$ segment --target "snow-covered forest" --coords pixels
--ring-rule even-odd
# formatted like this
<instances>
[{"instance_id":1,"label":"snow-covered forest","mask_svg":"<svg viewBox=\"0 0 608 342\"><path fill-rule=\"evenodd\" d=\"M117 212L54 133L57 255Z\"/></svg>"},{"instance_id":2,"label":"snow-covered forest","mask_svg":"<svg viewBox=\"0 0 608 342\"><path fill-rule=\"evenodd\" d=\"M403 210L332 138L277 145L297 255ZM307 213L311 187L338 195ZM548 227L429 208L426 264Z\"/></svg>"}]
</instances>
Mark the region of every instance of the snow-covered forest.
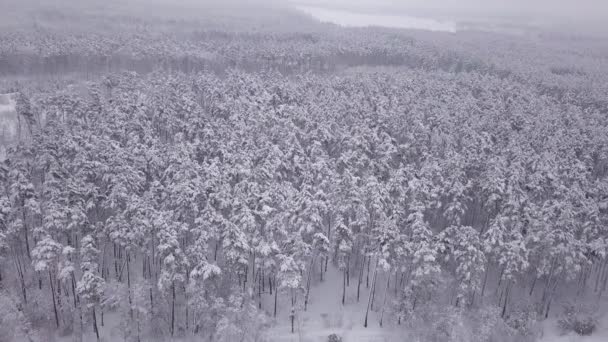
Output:
<instances>
[{"instance_id":1,"label":"snow-covered forest","mask_svg":"<svg viewBox=\"0 0 608 342\"><path fill-rule=\"evenodd\" d=\"M32 0L0 0L0 63L0 301L0 341L263 341L538 341L554 331L571 336L608 336L604 313L608 305L608 38L540 31L517 35L476 31L436 32L384 28L347 28L321 23L284 5L249 6L234 0L176 7L164 3L62 0L44 5Z\"/></svg>"}]
</instances>

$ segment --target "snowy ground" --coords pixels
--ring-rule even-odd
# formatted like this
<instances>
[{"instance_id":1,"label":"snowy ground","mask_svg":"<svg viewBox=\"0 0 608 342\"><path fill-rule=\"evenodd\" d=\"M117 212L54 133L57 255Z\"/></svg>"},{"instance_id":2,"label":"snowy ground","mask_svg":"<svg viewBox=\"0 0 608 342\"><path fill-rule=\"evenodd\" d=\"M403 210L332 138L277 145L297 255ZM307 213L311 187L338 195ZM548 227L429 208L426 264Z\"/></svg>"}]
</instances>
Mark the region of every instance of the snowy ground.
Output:
<instances>
[{"instance_id":1,"label":"snowy ground","mask_svg":"<svg viewBox=\"0 0 608 342\"><path fill-rule=\"evenodd\" d=\"M604 315L599 321L598 329L592 336L580 336L574 333L563 335L557 327L557 319L549 319L543 323L543 336L539 342L604 342L608 341L608 316Z\"/></svg>"},{"instance_id":2,"label":"snowy ground","mask_svg":"<svg viewBox=\"0 0 608 342\"><path fill-rule=\"evenodd\" d=\"M311 288L309 303L307 311L301 311L297 314L294 334L290 333L291 327L289 317L289 304L286 297L280 306L276 323L267 333L268 338L273 342L326 342L328 336L334 333L342 337L344 342L378 342L403 341L403 328L392 326L385 313L383 328L379 326L382 303L384 298L383 291L386 281L385 279L378 278L374 310L370 312L367 329L363 326L369 293L364 278L361 287L360 300L357 304L357 275L353 276L347 289L346 305L342 305L341 301L342 275L338 270L330 267L323 282L319 282ZM266 304L268 309L272 309L272 302L268 301Z\"/></svg>"},{"instance_id":3,"label":"snowy ground","mask_svg":"<svg viewBox=\"0 0 608 342\"><path fill-rule=\"evenodd\" d=\"M15 112L15 103L13 94L0 94L0 160L5 159L5 150L8 144L15 140L17 135L17 120Z\"/></svg>"}]
</instances>

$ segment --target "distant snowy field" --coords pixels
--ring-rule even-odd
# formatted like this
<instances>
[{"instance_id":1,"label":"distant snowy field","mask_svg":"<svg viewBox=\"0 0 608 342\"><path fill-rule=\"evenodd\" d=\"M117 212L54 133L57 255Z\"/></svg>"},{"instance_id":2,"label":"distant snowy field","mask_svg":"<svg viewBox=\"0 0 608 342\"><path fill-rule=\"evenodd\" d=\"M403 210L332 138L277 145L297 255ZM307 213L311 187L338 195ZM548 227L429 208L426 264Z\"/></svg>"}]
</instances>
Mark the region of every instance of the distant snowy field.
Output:
<instances>
[{"instance_id":1,"label":"distant snowy field","mask_svg":"<svg viewBox=\"0 0 608 342\"><path fill-rule=\"evenodd\" d=\"M310 15L320 21L325 22L332 23L346 27L361 27L376 26L398 28L437 31L456 32L457 28L456 22L448 21L441 21L433 19L402 15L368 14L351 12L349 11L307 6L296 6L299 10Z\"/></svg>"},{"instance_id":2,"label":"distant snowy field","mask_svg":"<svg viewBox=\"0 0 608 342\"><path fill-rule=\"evenodd\" d=\"M3 160L5 157L5 151L7 144L8 144L16 139L17 131L17 122L16 118L15 107L14 94L0 94L0 160Z\"/></svg>"}]
</instances>

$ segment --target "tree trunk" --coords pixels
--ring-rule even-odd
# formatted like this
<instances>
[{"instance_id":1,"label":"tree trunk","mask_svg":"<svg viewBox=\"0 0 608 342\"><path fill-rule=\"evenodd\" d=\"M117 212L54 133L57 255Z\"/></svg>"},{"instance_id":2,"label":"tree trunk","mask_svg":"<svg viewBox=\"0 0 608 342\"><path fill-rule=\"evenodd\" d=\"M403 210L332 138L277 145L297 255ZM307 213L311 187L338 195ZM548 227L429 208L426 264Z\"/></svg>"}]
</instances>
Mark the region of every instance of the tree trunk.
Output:
<instances>
[{"instance_id":1,"label":"tree trunk","mask_svg":"<svg viewBox=\"0 0 608 342\"><path fill-rule=\"evenodd\" d=\"M31 260L31 256L29 238L29 232L27 223L26 219L25 200L23 200L23 206L22 217L23 221L24 235L26 247L26 250L28 258L29 259Z\"/></svg>"},{"instance_id":2,"label":"tree trunk","mask_svg":"<svg viewBox=\"0 0 608 342\"><path fill-rule=\"evenodd\" d=\"M273 293L272 280L270 274L268 277L269 291L271 296Z\"/></svg>"},{"instance_id":3,"label":"tree trunk","mask_svg":"<svg viewBox=\"0 0 608 342\"><path fill-rule=\"evenodd\" d=\"M483 283L482 288L482 289L480 296L480 300L482 304L483 302L484 296L487 282L489 270L489 267L486 267L486 269Z\"/></svg>"},{"instance_id":4,"label":"tree trunk","mask_svg":"<svg viewBox=\"0 0 608 342\"><path fill-rule=\"evenodd\" d=\"M258 272L258 309L262 310L262 284L264 283L263 278L263 273L259 271Z\"/></svg>"},{"instance_id":5,"label":"tree trunk","mask_svg":"<svg viewBox=\"0 0 608 342\"><path fill-rule=\"evenodd\" d=\"M99 332L97 324L96 313L94 306L92 310L93 321L94 333L95 331L97 341L101 340L100 339Z\"/></svg>"},{"instance_id":6,"label":"tree trunk","mask_svg":"<svg viewBox=\"0 0 608 342\"><path fill-rule=\"evenodd\" d=\"M512 283L509 281L506 286L505 295L501 316L502 317L504 318L505 314L506 314L507 306L509 299L510 291Z\"/></svg>"},{"instance_id":7,"label":"tree trunk","mask_svg":"<svg viewBox=\"0 0 608 342\"><path fill-rule=\"evenodd\" d=\"M274 302L274 318L276 318L277 314L277 303L278 291L278 287L277 289L275 285Z\"/></svg>"},{"instance_id":8,"label":"tree trunk","mask_svg":"<svg viewBox=\"0 0 608 342\"><path fill-rule=\"evenodd\" d=\"M306 312L309 298L310 289L311 283L311 279L314 268L315 256L313 256L311 260L308 275L307 274L306 290L304 302L304 309Z\"/></svg>"},{"instance_id":9,"label":"tree trunk","mask_svg":"<svg viewBox=\"0 0 608 342\"><path fill-rule=\"evenodd\" d=\"M327 237L328 241L332 241L330 240L331 232L331 217L329 217L328 220L328 232ZM327 274L328 268L329 252L328 250L328 255L325 260L325 271Z\"/></svg>"},{"instance_id":10,"label":"tree trunk","mask_svg":"<svg viewBox=\"0 0 608 342\"><path fill-rule=\"evenodd\" d=\"M377 272L377 266L378 268L377 262L376 264L372 281L372 288L371 290L372 292L371 307L372 312L373 310L374 305L376 288Z\"/></svg>"},{"instance_id":11,"label":"tree trunk","mask_svg":"<svg viewBox=\"0 0 608 342\"><path fill-rule=\"evenodd\" d=\"M52 273L50 269L48 271L49 275L49 279L51 292L53 305L55 321L56 321L56 327L59 328L59 319L57 307L56 303L55 296L54 282L52 278Z\"/></svg>"},{"instance_id":12,"label":"tree trunk","mask_svg":"<svg viewBox=\"0 0 608 342\"><path fill-rule=\"evenodd\" d=\"M369 256L368 259L368 263L366 279L366 288L370 289L369 288L369 280L370 268L371 260L371 256Z\"/></svg>"},{"instance_id":13,"label":"tree trunk","mask_svg":"<svg viewBox=\"0 0 608 342\"><path fill-rule=\"evenodd\" d=\"M529 296L532 296L538 277L535 276L529 292Z\"/></svg>"},{"instance_id":14,"label":"tree trunk","mask_svg":"<svg viewBox=\"0 0 608 342\"><path fill-rule=\"evenodd\" d=\"M359 269L359 273L357 289L357 302L361 301L360 300L360 289L362 281L363 276L363 272L365 265L365 261L366 257L364 255L363 257L363 261L360 268Z\"/></svg>"},{"instance_id":15,"label":"tree trunk","mask_svg":"<svg viewBox=\"0 0 608 342\"><path fill-rule=\"evenodd\" d=\"M346 264L346 286L350 287L350 253L347 257Z\"/></svg>"},{"instance_id":16,"label":"tree trunk","mask_svg":"<svg viewBox=\"0 0 608 342\"><path fill-rule=\"evenodd\" d=\"M367 328L368 324L368 316L370 308L372 301L372 293L373 289L370 292L368 298L368 303L365 316L364 327ZM374 272L374 280L376 277L377 269L377 265L378 261L377 260L376 265ZM372 285L372 287L376 286L375 285L375 281ZM368 265L368 272L369 270L369 263ZM370 255L370 259L371 261L371 257Z\"/></svg>"},{"instance_id":17,"label":"tree trunk","mask_svg":"<svg viewBox=\"0 0 608 342\"><path fill-rule=\"evenodd\" d=\"M173 281L171 288L172 286L172 299L171 318L171 334L172 338L174 336L175 318L175 300L176 296L175 291L175 285Z\"/></svg>"},{"instance_id":18,"label":"tree trunk","mask_svg":"<svg viewBox=\"0 0 608 342\"><path fill-rule=\"evenodd\" d=\"M291 333L293 333L295 332L294 328L295 312L295 299L294 290L292 287L291 292L291 309L290 313L291 323Z\"/></svg>"},{"instance_id":19,"label":"tree trunk","mask_svg":"<svg viewBox=\"0 0 608 342\"><path fill-rule=\"evenodd\" d=\"M379 324L381 328L383 325L383 319L385 308L387 298L387 294L389 290L390 278L391 274L389 273L387 280L387 283L385 291L384 296L381 313L380 321Z\"/></svg>"},{"instance_id":20,"label":"tree trunk","mask_svg":"<svg viewBox=\"0 0 608 342\"><path fill-rule=\"evenodd\" d=\"M343 270L343 284L342 303L343 307L345 303L345 291L347 279L347 274L346 270Z\"/></svg>"}]
</instances>

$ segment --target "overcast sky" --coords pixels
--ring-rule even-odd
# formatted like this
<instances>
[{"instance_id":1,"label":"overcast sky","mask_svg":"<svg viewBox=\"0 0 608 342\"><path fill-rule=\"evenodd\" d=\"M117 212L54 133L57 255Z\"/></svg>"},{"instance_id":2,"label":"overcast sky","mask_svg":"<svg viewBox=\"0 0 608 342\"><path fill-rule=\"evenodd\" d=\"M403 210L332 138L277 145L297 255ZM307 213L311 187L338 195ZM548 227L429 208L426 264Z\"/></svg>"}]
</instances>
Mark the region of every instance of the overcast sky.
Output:
<instances>
[{"instance_id":1,"label":"overcast sky","mask_svg":"<svg viewBox=\"0 0 608 342\"><path fill-rule=\"evenodd\" d=\"M449 14L460 15L503 15L512 16L516 15L527 16L546 16L557 17L568 20L598 20L603 19L608 20L608 0L289 0L287 1L348 8L363 10L384 9L395 9L410 10L422 12L436 12L443 15Z\"/></svg>"}]
</instances>

